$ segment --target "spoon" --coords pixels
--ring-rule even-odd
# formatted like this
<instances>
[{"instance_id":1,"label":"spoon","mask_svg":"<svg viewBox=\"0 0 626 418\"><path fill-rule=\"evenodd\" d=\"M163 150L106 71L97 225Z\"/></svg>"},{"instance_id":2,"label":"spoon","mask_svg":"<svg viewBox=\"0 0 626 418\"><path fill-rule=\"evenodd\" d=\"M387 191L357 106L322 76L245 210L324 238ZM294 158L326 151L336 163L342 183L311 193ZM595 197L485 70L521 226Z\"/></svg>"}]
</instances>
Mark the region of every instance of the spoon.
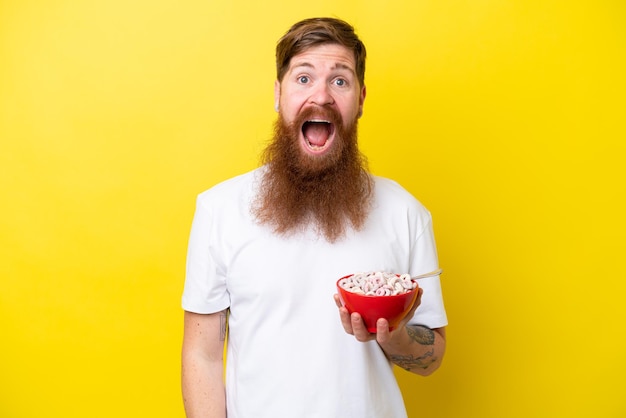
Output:
<instances>
[{"instance_id":1,"label":"spoon","mask_svg":"<svg viewBox=\"0 0 626 418\"><path fill-rule=\"evenodd\" d=\"M436 270L431 272L426 273L411 277L412 280L414 280L426 278L439 275L441 274L443 270L440 268Z\"/></svg>"}]
</instances>

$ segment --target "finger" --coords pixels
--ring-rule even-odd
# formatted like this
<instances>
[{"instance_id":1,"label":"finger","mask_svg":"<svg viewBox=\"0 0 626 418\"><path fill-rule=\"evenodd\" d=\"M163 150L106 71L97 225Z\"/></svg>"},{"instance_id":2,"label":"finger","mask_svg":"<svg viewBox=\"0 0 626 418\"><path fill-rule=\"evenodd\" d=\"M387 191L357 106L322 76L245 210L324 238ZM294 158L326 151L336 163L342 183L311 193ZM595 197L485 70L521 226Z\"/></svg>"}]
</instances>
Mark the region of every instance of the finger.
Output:
<instances>
[{"instance_id":1,"label":"finger","mask_svg":"<svg viewBox=\"0 0 626 418\"><path fill-rule=\"evenodd\" d=\"M338 308L341 308L343 305L340 298L338 294L334 294L334 300Z\"/></svg>"},{"instance_id":2,"label":"finger","mask_svg":"<svg viewBox=\"0 0 626 418\"><path fill-rule=\"evenodd\" d=\"M353 312L350 317L353 334L357 340L362 342L369 341L375 338L375 335L370 333L367 329L364 322L362 318L359 313Z\"/></svg>"},{"instance_id":3,"label":"finger","mask_svg":"<svg viewBox=\"0 0 626 418\"><path fill-rule=\"evenodd\" d=\"M350 314L346 308L344 307L343 307L339 309L340 315L340 319L343 327L346 333L353 335L354 333L350 316Z\"/></svg>"},{"instance_id":4,"label":"finger","mask_svg":"<svg viewBox=\"0 0 626 418\"><path fill-rule=\"evenodd\" d=\"M390 337L390 332L389 325L388 321L384 318L381 318L377 320L376 327L377 327L376 338L377 342L382 344L388 341Z\"/></svg>"},{"instance_id":5,"label":"finger","mask_svg":"<svg viewBox=\"0 0 626 418\"><path fill-rule=\"evenodd\" d=\"M342 304L337 294L334 295L335 302L338 308L341 322L345 332L352 335L353 333L351 322L350 315L347 309Z\"/></svg>"}]
</instances>

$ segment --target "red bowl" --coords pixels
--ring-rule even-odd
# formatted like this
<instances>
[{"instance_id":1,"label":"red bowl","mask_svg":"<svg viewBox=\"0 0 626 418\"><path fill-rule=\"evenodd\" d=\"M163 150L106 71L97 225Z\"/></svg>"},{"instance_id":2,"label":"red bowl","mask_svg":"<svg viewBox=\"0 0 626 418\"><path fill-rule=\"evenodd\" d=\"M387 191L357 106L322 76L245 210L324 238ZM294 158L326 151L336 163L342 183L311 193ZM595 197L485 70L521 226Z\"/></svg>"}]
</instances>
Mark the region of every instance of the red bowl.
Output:
<instances>
[{"instance_id":1,"label":"red bowl","mask_svg":"<svg viewBox=\"0 0 626 418\"><path fill-rule=\"evenodd\" d=\"M363 319L368 331L374 333L376 332L376 323L379 318L384 318L388 321L390 330L395 329L400 321L405 317L413 305L418 294L418 285L412 290L402 294L386 296L381 296L365 295L351 292L341 287L338 283L343 279L352 276L352 274L343 277L338 280L336 285L341 302L347 309L349 313L358 312Z\"/></svg>"}]
</instances>

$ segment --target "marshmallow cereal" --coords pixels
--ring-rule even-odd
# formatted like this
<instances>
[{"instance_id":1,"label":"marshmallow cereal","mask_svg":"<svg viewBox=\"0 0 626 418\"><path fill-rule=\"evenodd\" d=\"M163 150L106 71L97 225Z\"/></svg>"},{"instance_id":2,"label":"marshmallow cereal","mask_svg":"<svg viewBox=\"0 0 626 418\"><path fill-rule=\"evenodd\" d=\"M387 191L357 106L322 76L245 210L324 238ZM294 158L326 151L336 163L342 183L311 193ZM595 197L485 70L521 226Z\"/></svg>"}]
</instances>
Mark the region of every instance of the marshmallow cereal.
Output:
<instances>
[{"instance_id":1,"label":"marshmallow cereal","mask_svg":"<svg viewBox=\"0 0 626 418\"><path fill-rule=\"evenodd\" d=\"M399 275L385 272L373 272L369 273L358 273L344 278L339 281L339 286L347 291L368 296L392 296L410 292L417 287L417 283L411 279L410 274L403 274Z\"/></svg>"}]
</instances>

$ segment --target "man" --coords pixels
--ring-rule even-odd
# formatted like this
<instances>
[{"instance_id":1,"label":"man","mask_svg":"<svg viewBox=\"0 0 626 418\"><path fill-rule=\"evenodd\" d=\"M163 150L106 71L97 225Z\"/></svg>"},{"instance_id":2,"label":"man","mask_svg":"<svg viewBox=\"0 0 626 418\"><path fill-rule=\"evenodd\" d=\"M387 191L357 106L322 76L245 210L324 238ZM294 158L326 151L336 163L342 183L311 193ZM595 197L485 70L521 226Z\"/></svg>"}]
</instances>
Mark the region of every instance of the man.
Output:
<instances>
[{"instance_id":1,"label":"man","mask_svg":"<svg viewBox=\"0 0 626 418\"><path fill-rule=\"evenodd\" d=\"M421 280L418 301L399 327L390 332L386 318L378 319L376 333L368 333L359 313L348 314L335 293L335 283L341 276L364 271L384 271L417 274L435 270L438 266L430 213L395 182L368 174L357 146L357 122L362 113L365 96L365 48L349 24L337 19L323 18L298 21L279 41L276 52L277 66L275 101L278 114L273 142L266 148L263 167L224 182L199 195L189 242L186 282L182 300L185 316L182 368L183 395L187 417L272 418L386 418L407 417L403 401L392 370L393 363L419 375L430 375L441 363L445 347L444 327L447 323L438 277ZM228 328L225 372L223 353Z\"/></svg>"}]
</instances>

